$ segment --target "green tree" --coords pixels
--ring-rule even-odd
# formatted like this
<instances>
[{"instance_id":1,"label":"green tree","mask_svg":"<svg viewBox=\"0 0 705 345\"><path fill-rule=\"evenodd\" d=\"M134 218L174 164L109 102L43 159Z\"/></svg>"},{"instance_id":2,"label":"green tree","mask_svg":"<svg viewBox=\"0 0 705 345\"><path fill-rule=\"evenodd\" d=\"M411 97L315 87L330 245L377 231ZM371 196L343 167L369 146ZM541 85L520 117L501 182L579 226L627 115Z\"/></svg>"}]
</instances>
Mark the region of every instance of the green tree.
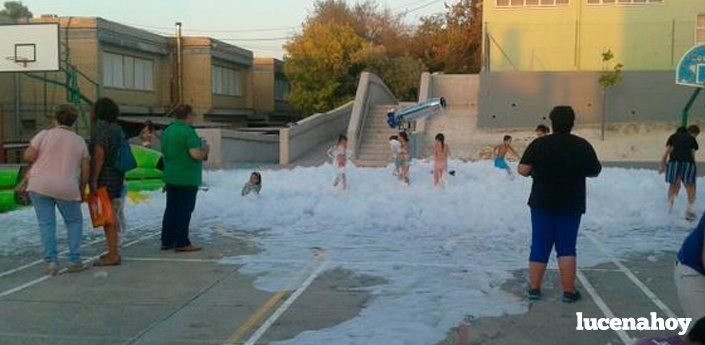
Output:
<instances>
[{"instance_id":1,"label":"green tree","mask_svg":"<svg viewBox=\"0 0 705 345\"><path fill-rule=\"evenodd\" d=\"M0 11L0 16L11 20L15 22L20 22L32 18L33 14L21 1L5 1L4 4L4 9Z\"/></svg>"},{"instance_id":2,"label":"green tree","mask_svg":"<svg viewBox=\"0 0 705 345\"><path fill-rule=\"evenodd\" d=\"M481 67L482 35L482 0L462 0L452 5L446 4L446 14L423 17L414 35L411 46L411 53L421 59L431 72L440 71L448 73L476 73L480 71Z\"/></svg>"}]
</instances>

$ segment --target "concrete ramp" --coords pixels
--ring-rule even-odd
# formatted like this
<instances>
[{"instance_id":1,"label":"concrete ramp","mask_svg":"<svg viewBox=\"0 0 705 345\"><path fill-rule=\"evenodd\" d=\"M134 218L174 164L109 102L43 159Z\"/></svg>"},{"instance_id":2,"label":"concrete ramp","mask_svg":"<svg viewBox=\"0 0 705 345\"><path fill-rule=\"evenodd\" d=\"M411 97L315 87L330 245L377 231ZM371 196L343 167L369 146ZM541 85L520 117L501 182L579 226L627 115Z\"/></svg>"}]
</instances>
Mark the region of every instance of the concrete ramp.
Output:
<instances>
[{"instance_id":1,"label":"concrete ramp","mask_svg":"<svg viewBox=\"0 0 705 345\"><path fill-rule=\"evenodd\" d=\"M380 167L388 165L392 159L388 139L392 135L397 134L397 130L389 127L387 123L387 113L389 109L398 107L397 103L388 105L380 105L372 107L365 120L362 131L360 144L357 155L357 164L361 166Z\"/></svg>"}]
</instances>

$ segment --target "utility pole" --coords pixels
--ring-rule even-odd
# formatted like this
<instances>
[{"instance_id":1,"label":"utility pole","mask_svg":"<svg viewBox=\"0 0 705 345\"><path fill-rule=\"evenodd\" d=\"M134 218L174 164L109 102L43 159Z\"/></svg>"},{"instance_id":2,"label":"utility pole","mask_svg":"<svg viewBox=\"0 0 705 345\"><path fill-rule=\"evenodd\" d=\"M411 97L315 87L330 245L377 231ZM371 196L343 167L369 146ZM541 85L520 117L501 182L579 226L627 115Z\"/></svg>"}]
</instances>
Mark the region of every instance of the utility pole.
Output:
<instances>
[{"instance_id":1,"label":"utility pole","mask_svg":"<svg viewBox=\"0 0 705 345\"><path fill-rule=\"evenodd\" d=\"M182 22L176 22L176 60L177 64L176 68L176 72L177 96L177 105L183 103L183 78L182 43Z\"/></svg>"}]
</instances>

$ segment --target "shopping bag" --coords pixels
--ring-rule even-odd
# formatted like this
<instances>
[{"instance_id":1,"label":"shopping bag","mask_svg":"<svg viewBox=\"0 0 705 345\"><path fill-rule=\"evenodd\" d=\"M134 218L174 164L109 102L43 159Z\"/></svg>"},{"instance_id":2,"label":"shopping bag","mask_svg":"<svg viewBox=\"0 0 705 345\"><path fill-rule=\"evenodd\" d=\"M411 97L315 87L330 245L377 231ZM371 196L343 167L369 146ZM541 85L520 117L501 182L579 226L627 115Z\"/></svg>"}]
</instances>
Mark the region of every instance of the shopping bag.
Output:
<instances>
[{"instance_id":1,"label":"shopping bag","mask_svg":"<svg viewBox=\"0 0 705 345\"><path fill-rule=\"evenodd\" d=\"M101 187L89 198L88 203L91 218L93 227L96 228L103 227L114 223L115 219L111 205L111 201L107 190L105 187Z\"/></svg>"}]
</instances>

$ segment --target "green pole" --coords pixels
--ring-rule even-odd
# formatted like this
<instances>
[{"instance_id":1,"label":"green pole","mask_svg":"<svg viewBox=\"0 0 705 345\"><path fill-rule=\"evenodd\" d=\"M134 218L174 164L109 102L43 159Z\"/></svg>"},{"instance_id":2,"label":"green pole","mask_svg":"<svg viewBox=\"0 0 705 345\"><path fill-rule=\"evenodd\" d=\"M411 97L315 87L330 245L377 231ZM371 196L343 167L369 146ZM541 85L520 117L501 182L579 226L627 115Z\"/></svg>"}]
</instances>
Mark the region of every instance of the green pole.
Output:
<instances>
[{"instance_id":1,"label":"green pole","mask_svg":"<svg viewBox=\"0 0 705 345\"><path fill-rule=\"evenodd\" d=\"M695 88L695 89L688 102L683 110L682 117L682 126L687 126L688 122L689 112L694 103L702 89L703 88Z\"/></svg>"}]
</instances>

